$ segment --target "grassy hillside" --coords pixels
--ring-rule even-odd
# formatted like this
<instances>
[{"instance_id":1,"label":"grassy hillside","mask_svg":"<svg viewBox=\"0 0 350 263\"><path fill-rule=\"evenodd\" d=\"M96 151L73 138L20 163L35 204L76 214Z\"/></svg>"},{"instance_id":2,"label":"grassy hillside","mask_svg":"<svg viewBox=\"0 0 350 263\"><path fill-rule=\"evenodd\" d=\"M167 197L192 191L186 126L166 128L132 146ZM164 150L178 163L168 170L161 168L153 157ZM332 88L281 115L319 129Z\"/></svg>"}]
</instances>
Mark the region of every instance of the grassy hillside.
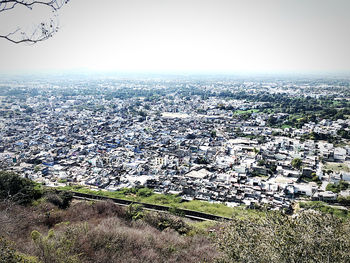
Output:
<instances>
[{"instance_id":1,"label":"grassy hillside","mask_svg":"<svg viewBox=\"0 0 350 263\"><path fill-rule=\"evenodd\" d=\"M248 210L243 207L229 207L224 204L216 203L212 203L196 200L185 202L181 202L181 198L177 196L173 195L155 194L152 190L145 188L136 189L134 188L129 189L127 188L117 191L112 192L104 191L96 191L89 189L85 187L77 186L66 186L57 188L61 190L73 191L90 194L98 195L115 198L123 199L140 202L152 204L163 205L172 207L192 210L207 213L221 216L230 218L235 215L236 216L247 217L264 216L265 213L257 210Z\"/></svg>"},{"instance_id":2,"label":"grassy hillside","mask_svg":"<svg viewBox=\"0 0 350 263\"><path fill-rule=\"evenodd\" d=\"M350 221L348 216L336 217L339 211L331 210L322 203L311 203L299 204L304 209L291 216L276 212L259 212L237 208L233 209L231 222L196 222L167 213L144 211L141 205L133 204L127 207L121 207L109 201L82 201L72 200L70 192L58 192L41 188L25 179L13 174L0 173L1 192L0 199L0 263L26 262L31 263L41 263L144 262L196 262L219 263L228 262L243 263L287 263L291 262L310 263L341 263L350 262ZM154 195L148 188L124 190L124 196L142 201L146 200L179 203L178 197L172 196ZM194 201L187 204L197 209L203 202ZM17 187L18 183L26 188Z\"/></svg>"}]
</instances>

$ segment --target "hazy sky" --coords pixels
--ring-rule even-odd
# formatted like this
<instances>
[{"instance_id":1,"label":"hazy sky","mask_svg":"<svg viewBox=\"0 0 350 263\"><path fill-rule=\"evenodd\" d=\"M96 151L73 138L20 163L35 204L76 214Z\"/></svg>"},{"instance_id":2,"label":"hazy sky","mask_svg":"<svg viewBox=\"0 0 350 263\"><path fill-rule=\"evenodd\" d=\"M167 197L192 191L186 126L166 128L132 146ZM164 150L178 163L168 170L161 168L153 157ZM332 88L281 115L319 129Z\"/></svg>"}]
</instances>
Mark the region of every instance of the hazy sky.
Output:
<instances>
[{"instance_id":1,"label":"hazy sky","mask_svg":"<svg viewBox=\"0 0 350 263\"><path fill-rule=\"evenodd\" d=\"M60 30L53 38L35 45L16 45L0 39L0 71L79 70L83 69L94 70L156 72L271 72L328 72L341 71L350 72L350 0L97 0L72 0L60 12L59 20L61 26ZM8 14L0 13L0 32L4 34L8 26L22 23L31 26L34 19L39 19L45 13L43 9L33 12L21 9Z\"/></svg>"}]
</instances>

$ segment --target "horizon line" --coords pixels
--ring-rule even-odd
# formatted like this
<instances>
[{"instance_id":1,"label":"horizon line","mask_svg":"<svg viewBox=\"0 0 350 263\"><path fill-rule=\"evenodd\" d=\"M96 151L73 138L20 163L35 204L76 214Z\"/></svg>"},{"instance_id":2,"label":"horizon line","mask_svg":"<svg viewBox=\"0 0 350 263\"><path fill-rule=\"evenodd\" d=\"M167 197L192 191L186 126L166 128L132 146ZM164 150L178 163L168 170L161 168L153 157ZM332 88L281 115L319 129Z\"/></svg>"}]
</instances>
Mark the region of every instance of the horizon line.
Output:
<instances>
[{"instance_id":1,"label":"horizon line","mask_svg":"<svg viewBox=\"0 0 350 263\"><path fill-rule=\"evenodd\" d=\"M0 76L12 77L19 76L58 76L66 75L75 76L91 74L96 74L96 76L104 75L109 77L112 75L133 75L134 77L138 75L143 76L189 76L187 77L196 76L208 76L213 77L217 76L236 77L246 76L257 77L267 76L274 77L279 77L283 76L290 77L309 77L350 77L350 71L265 71L213 71L179 71L175 70L171 71L161 71L153 70L149 71L145 70L137 70L133 71L127 70L104 70L82 69L66 69L64 70L51 70L41 71L37 70L29 71L0 71Z\"/></svg>"}]
</instances>

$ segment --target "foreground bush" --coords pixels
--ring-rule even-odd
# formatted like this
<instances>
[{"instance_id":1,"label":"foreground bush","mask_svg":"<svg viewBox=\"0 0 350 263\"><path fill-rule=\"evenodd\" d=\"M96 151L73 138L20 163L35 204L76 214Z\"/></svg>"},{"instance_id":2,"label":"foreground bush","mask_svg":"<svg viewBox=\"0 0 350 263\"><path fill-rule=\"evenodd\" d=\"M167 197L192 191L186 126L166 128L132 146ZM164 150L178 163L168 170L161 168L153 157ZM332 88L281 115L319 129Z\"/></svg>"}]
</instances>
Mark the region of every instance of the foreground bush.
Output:
<instances>
[{"instance_id":1,"label":"foreground bush","mask_svg":"<svg viewBox=\"0 0 350 263\"><path fill-rule=\"evenodd\" d=\"M85 223L66 227L57 231L50 230L48 234L44 235L37 231L33 231L31 235L35 245L35 254L43 263L49 263L108 262L196 262L213 262L214 258L217 254L214 247L207 238L201 237L192 238L180 236L176 232L170 231L159 231L152 227L142 221L134 221L131 225L116 217L103 219L98 225Z\"/></svg>"},{"instance_id":2,"label":"foreground bush","mask_svg":"<svg viewBox=\"0 0 350 263\"><path fill-rule=\"evenodd\" d=\"M69 207L70 203L73 198L73 193L66 191L62 191L58 192L54 190L48 190L45 192L45 196L46 200L62 209L65 209Z\"/></svg>"},{"instance_id":3,"label":"foreground bush","mask_svg":"<svg viewBox=\"0 0 350 263\"><path fill-rule=\"evenodd\" d=\"M350 262L350 226L349 221L342 221L330 215L323 214L313 211L305 211L294 217L287 216L279 214L268 214L265 218L249 220L251 221L235 219L217 232L216 242L220 250L226 255L220 262L271 263L271 262L282 263L284 262L289 263L320 263L324 262L331 263L335 263Z\"/></svg>"},{"instance_id":4,"label":"foreground bush","mask_svg":"<svg viewBox=\"0 0 350 263\"><path fill-rule=\"evenodd\" d=\"M0 263L15 263L20 262L21 259L8 241L1 237L0 238Z\"/></svg>"},{"instance_id":5,"label":"foreground bush","mask_svg":"<svg viewBox=\"0 0 350 263\"><path fill-rule=\"evenodd\" d=\"M350 222L345 218L341 219L314 211L305 211L293 216L287 216L279 213L269 212L260 217L236 216L232 222L216 224L206 222L198 229L198 223L194 224L168 213L153 213L136 206L120 207L111 202L74 202L69 208L61 209L45 199L36 206L22 206L17 204L7 207L8 203L0 203L0 211L8 210L6 214L0 213L0 235L7 241L0 244L0 262L8 262L24 255L32 256L33 262L51 263L106 262L188 262L281 263L327 263L341 263L350 262Z\"/></svg>"},{"instance_id":6,"label":"foreground bush","mask_svg":"<svg viewBox=\"0 0 350 263\"><path fill-rule=\"evenodd\" d=\"M0 235L13 242L14 253L22 253L32 256L42 263L64 263L69 262L73 263L84 262L88 263L103 262L181 262L214 262L219 255L211 240L206 235L186 236L177 232L187 232L187 226L181 219L169 214L151 214L145 211L144 218L135 220L131 218L128 212L128 208L118 206L111 202L76 202L66 209L61 209L44 199L41 203L35 206L21 206L15 204L8 209L6 219L0 227ZM7 262L5 257L3 262ZM5 208L5 204L1 208Z\"/></svg>"},{"instance_id":7,"label":"foreground bush","mask_svg":"<svg viewBox=\"0 0 350 263\"><path fill-rule=\"evenodd\" d=\"M40 198L42 194L42 190L37 186L37 184L28 179L20 177L20 176L12 172L0 171L0 201L7 200L21 204L27 204L31 202L36 199Z\"/></svg>"}]
</instances>

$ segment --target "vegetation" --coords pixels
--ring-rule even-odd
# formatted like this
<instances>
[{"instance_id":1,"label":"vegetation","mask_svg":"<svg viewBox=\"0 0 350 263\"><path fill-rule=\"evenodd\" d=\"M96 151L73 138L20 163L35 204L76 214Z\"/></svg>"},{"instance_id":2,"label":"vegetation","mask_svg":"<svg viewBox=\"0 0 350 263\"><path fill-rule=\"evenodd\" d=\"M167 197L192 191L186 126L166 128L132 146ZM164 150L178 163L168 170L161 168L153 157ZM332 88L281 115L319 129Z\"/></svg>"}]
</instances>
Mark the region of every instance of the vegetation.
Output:
<instances>
[{"instance_id":1,"label":"vegetation","mask_svg":"<svg viewBox=\"0 0 350 263\"><path fill-rule=\"evenodd\" d=\"M58 262L69 262L74 263L85 262L235 262L348 262L350 258L350 235L349 216L347 211L331 207L321 202L300 203L300 207L309 210L318 210L329 214L312 211L303 211L298 213L296 217L284 215L279 212L269 212L263 209L258 210L246 209L242 207L232 208L219 204L211 204L212 214L227 209L232 217L233 222L192 222L170 213L145 211L141 205L135 204L123 208L109 201L84 201L76 202L63 209L62 203L56 200L59 196L63 201L64 197L54 190L46 190L42 198L34 205L22 206L14 203L4 202L0 203L0 210L7 212L0 215L0 262ZM142 200L152 199L161 202L177 202L189 209L208 209L205 202L196 201L184 203L179 203L178 197L173 196L157 195L147 188L132 188L119 191L114 194ZM173 208L175 215L177 206Z\"/></svg>"},{"instance_id":2,"label":"vegetation","mask_svg":"<svg viewBox=\"0 0 350 263\"><path fill-rule=\"evenodd\" d=\"M26 260L26 259L25 255L22 255L17 251L13 248L13 244L7 240L1 237L0 238L0 263L16 263L20 262L27 263L33 262L34 263L36 261L32 261Z\"/></svg>"},{"instance_id":3,"label":"vegetation","mask_svg":"<svg viewBox=\"0 0 350 263\"><path fill-rule=\"evenodd\" d=\"M294 158L291 163L293 168L300 170L302 165L302 160L299 158Z\"/></svg>"},{"instance_id":4,"label":"vegetation","mask_svg":"<svg viewBox=\"0 0 350 263\"><path fill-rule=\"evenodd\" d=\"M57 206L62 209L64 209L68 208L73 197L73 193L67 191L57 192L54 190L50 190L52 189L48 190L47 190L45 194L45 199L49 202Z\"/></svg>"},{"instance_id":5,"label":"vegetation","mask_svg":"<svg viewBox=\"0 0 350 263\"><path fill-rule=\"evenodd\" d=\"M243 114L248 114L246 113L250 114L253 113L257 113L260 111L257 109L250 109L248 110L238 110L234 111L234 114L240 115Z\"/></svg>"},{"instance_id":6,"label":"vegetation","mask_svg":"<svg viewBox=\"0 0 350 263\"><path fill-rule=\"evenodd\" d=\"M45 188L29 179L20 176L12 172L0 171L0 201L12 202L23 205L34 204L40 203L40 199L44 199L60 208L64 209L68 207L73 197L72 193L67 191L63 191L59 192L53 189Z\"/></svg>"},{"instance_id":7,"label":"vegetation","mask_svg":"<svg viewBox=\"0 0 350 263\"><path fill-rule=\"evenodd\" d=\"M331 262L338 263L350 261L350 228L349 221L344 222L329 215L322 215L318 213L310 211L299 213L295 218L277 213L270 214L263 218L248 221L234 218L232 222L224 225L216 234L216 242L220 250L225 254L218 262L246 262L262 263L279 262L277 263L290 262L310 263Z\"/></svg>"},{"instance_id":8,"label":"vegetation","mask_svg":"<svg viewBox=\"0 0 350 263\"><path fill-rule=\"evenodd\" d=\"M331 143L335 143L335 144L339 143L339 142L338 138L333 136L329 134L318 133L316 132L312 132L301 136L301 140L308 140L306 139L317 141L323 140L328 142Z\"/></svg>"},{"instance_id":9,"label":"vegetation","mask_svg":"<svg viewBox=\"0 0 350 263\"><path fill-rule=\"evenodd\" d=\"M338 196L337 200L340 204L348 206L350 206L350 196L344 197L346 196Z\"/></svg>"},{"instance_id":10,"label":"vegetation","mask_svg":"<svg viewBox=\"0 0 350 263\"><path fill-rule=\"evenodd\" d=\"M345 100L341 100L335 101L333 96L325 96L318 98L312 98L308 96L292 97L286 96L281 93L273 93L269 94L265 92L259 92L251 93L240 90L238 91L224 91L217 95L220 97L242 100L254 102L264 102L265 104L258 109L251 109L244 111L236 110L235 114L240 116L243 119L248 119L252 112L256 112L258 111L270 114L266 124L272 127L288 128L292 127L301 128L306 123L311 121L316 123L323 119L337 120L338 119L346 119L350 113L349 102ZM340 137L345 138L349 137L349 133L342 129L338 134ZM310 136L316 140L321 139L322 135L314 133ZM285 115L277 117L274 114L277 113L284 113ZM333 139L328 137L325 139ZM228 107L226 110L230 110Z\"/></svg>"},{"instance_id":11,"label":"vegetation","mask_svg":"<svg viewBox=\"0 0 350 263\"><path fill-rule=\"evenodd\" d=\"M122 208L112 203L103 201L95 202L81 201L64 210L54 206L46 201L35 207L25 207L13 206L9 209L8 220L2 224L0 231L1 262L12 262L6 259L11 258L18 260L13 262L137 262L271 262L348 262L350 258L350 221L312 211L303 211L292 217L276 212L265 213L261 212L261 216L245 217L234 216L232 222L220 223L209 222L191 223L168 213L155 213L142 210L142 207ZM137 218L130 216L129 211L137 211L143 215ZM314 202L306 205L314 208L323 204ZM49 221L46 215L50 210Z\"/></svg>"},{"instance_id":12,"label":"vegetation","mask_svg":"<svg viewBox=\"0 0 350 263\"><path fill-rule=\"evenodd\" d=\"M324 167L325 170L329 170L334 172L338 172L342 171L346 172L350 172L350 169L346 164L342 163L328 162Z\"/></svg>"},{"instance_id":13,"label":"vegetation","mask_svg":"<svg viewBox=\"0 0 350 263\"><path fill-rule=\"evenodd\" d=\"M340 219L350 219L350 212L349 214L348 210L342 209L327 205L326 203L319 201L310 201L308 202L299 202L299 206L304 209L311 210L319 211L325 214L330 214Z\"/></svg>"},{"instance_id":14,"label":"vegetation","mask_svg":"<svg viewBox=\"0 0 350 263\"><path fill-rule=\"evenodd\" d=\"M338 193L343 190L347 190L349 187L349 183L345 181L341 180L340 179L339 183L335 184L334 183L330 183L326 186L326 190L329 191L331 191L335 193Z\"/></svg>"},{"instance_id":15,"label":"vegetation","mask_svg":"<svg viewBox=\"0 0 350 263\"><path fill-rule=\"evenodd\" d=\"M0 32L0 38L7 40L15 44L23 43L32 44L49 39L51 37L58 31L59 27L57 21L55 21L55 15L50 20L46 22L42 22L30 27L34 28L30 30L17 26L17 29L9 32ZM57 14L57 11L65 4L69 2L66 0L61 0L39 1L33 1L11 0L1 1L0 3L5 5L0 5L0 13L5 14L11 12L6 12L14 9L17 10L21 7L25 7L29 10L36 9L36 8L40 10L40 7L48 7L50 11Z\"/></svg>"},{"instance_id":16,"label":"vegetation","mask_svg":"<svg viewBox=\"0 0 350 263\"><path fill-rule=\"evenodd\" d=\"M11 256L24 253L31 256L34 262L50 263L81 262L214 262L220 255L205 230L197 231L195 225L190 225L183 219L167 213L156 213L143 211L141 207L126 208L118 206L113 203L104 201L92 202L81 201L73 204L68 208L63 210L45 201L36 206L21 207L13 204L8 211L7 220L3 222L0 232L0 236L4 236L8 243L13 240L14 244ZM129 211L138 211L143 215L138 218L130 217ZM5 253L1 253L0 258L5 260Z\"/></svg>"},{"instance_id":17,"label":"vegetation","mask_svg":"<svg viewBox=\"0 0 350 263\"><path fill-rule=\"evenodd\" d=\"M122 189L118 191L113 192L103 191L96 191L80 186L66 186L64 187L59 187L58 189L69 191L74 191L82 193L92 194L115 198L123 199L128 200L145 203L168 206L172 208L176 208L187 209L206 213L210 214L219 215L225 217L231 217L235 214L239 214L245 209L241 207L229 207L224 204L218 203L212 203L195 200L186 202L182 202L180 197L173 195L155 194L151 189L143 188L128 188ZM241 213L248 216L260 212L256 210L252 210L251 213ZM147 193L146 195L143 193Z\"/></svg>"},{"instance_id":18,"label":"vegetation","mask_svg":"<svg viewBox=\"0 0 350 263\"><path fill-rule=\"evenodd\" d=\"M303 177L302 175L300 179L306 182L314 182L318 184L319 186L323 183L322 182L319 178L315 173L312 173L310 178L310 176L303 175Z\"/></svg>"},{"instance_id":19,"label":"vegetation","mask_svg":"<svg viewBox=\"0 0 350 263\"><path fill-rule=\"evenodd\" d=\"M41 187L29 179L23 178L16 174L11 172L0 171L0 200L10 200L22 204L27 204L41 197L43 193Z\"/></svg>"}]
</instances>

